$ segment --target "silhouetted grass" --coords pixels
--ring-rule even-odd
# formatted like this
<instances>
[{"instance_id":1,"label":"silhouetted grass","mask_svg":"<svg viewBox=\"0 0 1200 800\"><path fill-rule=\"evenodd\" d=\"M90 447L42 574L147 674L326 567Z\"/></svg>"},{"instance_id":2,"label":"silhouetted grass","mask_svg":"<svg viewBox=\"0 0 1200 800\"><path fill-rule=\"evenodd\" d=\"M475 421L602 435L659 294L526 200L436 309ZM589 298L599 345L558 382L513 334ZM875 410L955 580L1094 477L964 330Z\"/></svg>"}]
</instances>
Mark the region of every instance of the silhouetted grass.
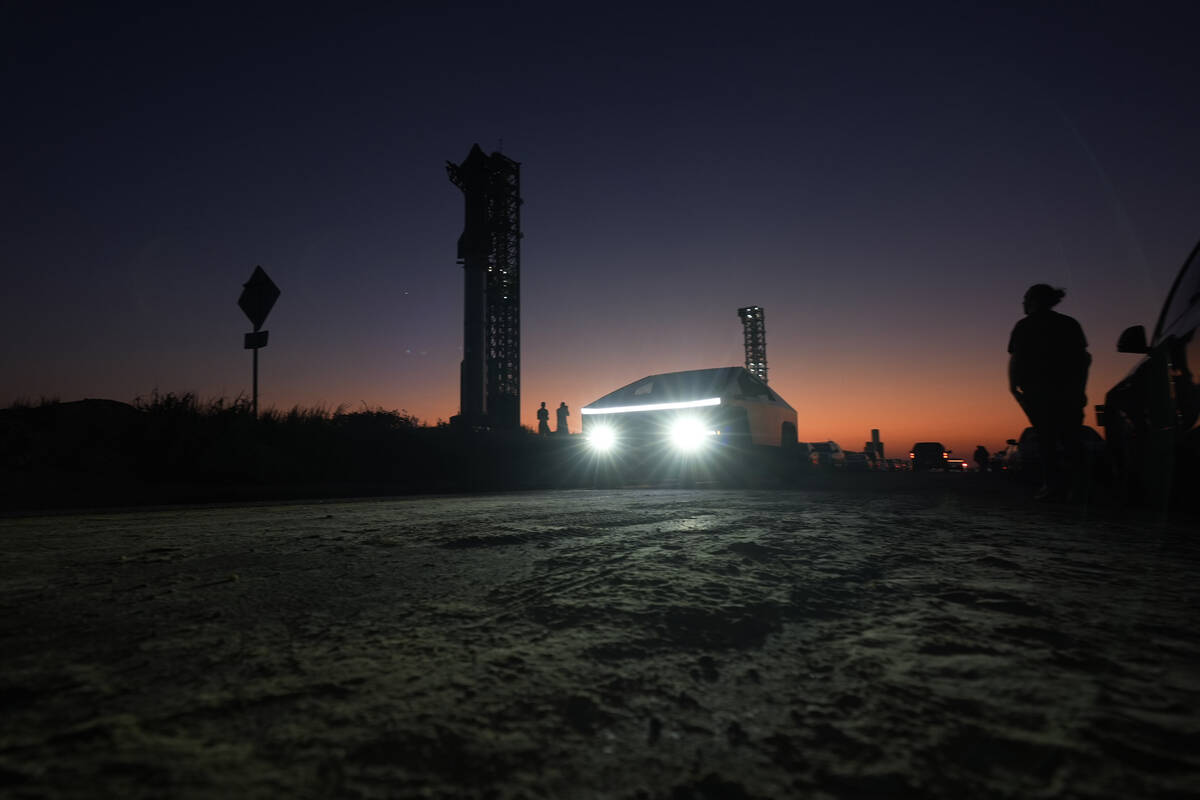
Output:
<instances>
[{"instance_id":1,"label":"silhouetted grass","mask_svg":"<svg viewBox=\"0 0 1200 800\"><path fill-rule=\"evenodd\" d=\"M541 439L528 431L482 434L441 425L429 427L404 410L363 407L265 409L256 420L249 400L243 396L202 400L193 393L153 393L128 404L105 400L21 402L0 411L0 505L6 508L122 504L530 488L561 483L563 472L552 455L569 449L567 438Z\"/></svg>"},{"instance_id":2,"label":"silhouetted grass","mask_svg":"<svg viewBox=\"0 0 1200 800\"><path fill-rule=\"evenodd\" d=\"M256 420L247 397L200 400L195 394L153 393L130 404L107 400L15 404L0 412L0 509L21 509L392 495L416 493L496 491L670 482L689 485L698 480L733 485L777 485L810 473L807 461L779 448L725 452L696 471L667 457L651 468L594 455L577 436L537 436L531 430L479 432L443 424L427 426L405 411L363 407L265 409Z\"/></svg>"}]
</instances>

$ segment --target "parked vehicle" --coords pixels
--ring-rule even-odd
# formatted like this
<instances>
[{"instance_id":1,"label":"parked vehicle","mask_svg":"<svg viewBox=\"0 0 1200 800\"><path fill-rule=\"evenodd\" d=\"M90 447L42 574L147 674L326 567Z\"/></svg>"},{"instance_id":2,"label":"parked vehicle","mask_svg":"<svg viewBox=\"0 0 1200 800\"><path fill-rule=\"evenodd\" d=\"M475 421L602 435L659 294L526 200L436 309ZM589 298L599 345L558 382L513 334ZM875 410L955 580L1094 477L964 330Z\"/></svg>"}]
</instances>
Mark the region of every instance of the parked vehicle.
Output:
<instances>
[{"instance_id":1,"label":"parked vehicle","mask_svg":"<svg viewBox=\"0 0 1200 800\"><path fill-rule=\"evenodd\" d=\"M1040 479L1040 459L1036 434L1032 427L1026 427L1017 439L1008 439L1006 448L1002 457L1003 466L1006 471L1028 475L1034 475Z\"/></svg>"},{"instance_id":2,"label":"parked vehicle","mask_svg":"<svg viewBox=\"0 0 1200 800\"><path fill-rule=\"evenodd\" d=\"M951 451L945 448L941 442L917 442L909 453L911 468L914 471L937 469L946 469Z\"/></svg>"},{"instance_id":3,"label":"parked vehicle","mask_svg":"<svg viewBox=\"0 0 1200 800\"><path fill-rule=\"evenodd\" d=\"M614 456L638 450L655 454L686 454L690 457L701 457L711 450L727 447L747 448L754 446L788 448L796 443L796 411L761 380L743 367L724 367L651 375L613 391L581 409L583 435L596 452Z\"/></svg>"},{"instance_id":4,"label":"parked vehicle","mask_svg":"<svg viewBox=\"0 0 1200 800\"><path fill-rule=\"evenodd\" d=\"M844 468L848 471L869 471L873 468L866 452L847 451L845 453Z\"/></svg>"},{"instance_id":5,"label":"parked vehicle","mask_svg":"<svg viewBox=\"0 0 1200 800\"><path fill-rule=\"evenodd\" d=\"M1145 355L1125 378L1108 391L1103 404L1096 407L1098 425L1103 427L1118 494L1131 501L1141 501L1160 508L1173 501L1195 500L1200 456L1200 332L1200 243L1184 263L1167 296L1149 342L1144 327L1138 324L1123 331L1117 342L1117 352Z\"/></svg>"},{"instance_id":6,"label":"parked vehicle","mask_svg":"<svg viewBox=\"0 0 1200 800\"><path fill-rule=\"evenodd\" d=\"M810 456L812 464L817 467L831 469L835 468L839 469L845 467L846 455L837 443L832 441L810 443Z\"/></svg>"}]
</instances>

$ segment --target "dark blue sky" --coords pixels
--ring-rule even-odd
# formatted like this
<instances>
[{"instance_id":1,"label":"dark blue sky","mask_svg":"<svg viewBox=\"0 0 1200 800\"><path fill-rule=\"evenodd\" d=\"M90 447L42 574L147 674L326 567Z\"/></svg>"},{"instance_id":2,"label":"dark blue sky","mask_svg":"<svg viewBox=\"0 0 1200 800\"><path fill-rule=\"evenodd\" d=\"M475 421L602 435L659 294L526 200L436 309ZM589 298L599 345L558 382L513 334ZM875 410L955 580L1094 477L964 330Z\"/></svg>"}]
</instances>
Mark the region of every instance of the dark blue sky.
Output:
<instances>
[{"instance_id":1,"label":"dark blue sky","mask_svg":"<svg viewBox=\"0 0 1200 800\"><path fill-rule=\"evenodd\" d=\"M1200 53L1195 43L1197 15L1187 4L1107 4L1086 8L968 9L959 4L693 5L685 12L619 3L592 8L523 4L511 10L438 7L214 12L211 4L151 11L15 3L0 11L5 67L0 253L10 287L0 305L2 401L48 396L129 399L155 390L231 396L249 390L249 354L241 349L240 285L260 263L283 289L262 359L262 404L403 407L430 421L456 414L461 335L461 269L454 264L463 201L443 170L477 143L523 162L523 418L530 425L538 400L578 407L646 373L742 363L738 305L765 306L771 382L800 413L801 437L859 447L873 426L898 450L921 438L997 447L1024 424L1005 390L1005 346L1027 285L1044 281L1068 288L1061 310L1080 319L1093 345L1092 403L1134 363L1112 346L1125 325L1152 322L1173 275L1200 234Z\"/></svg>"}]
</instances>

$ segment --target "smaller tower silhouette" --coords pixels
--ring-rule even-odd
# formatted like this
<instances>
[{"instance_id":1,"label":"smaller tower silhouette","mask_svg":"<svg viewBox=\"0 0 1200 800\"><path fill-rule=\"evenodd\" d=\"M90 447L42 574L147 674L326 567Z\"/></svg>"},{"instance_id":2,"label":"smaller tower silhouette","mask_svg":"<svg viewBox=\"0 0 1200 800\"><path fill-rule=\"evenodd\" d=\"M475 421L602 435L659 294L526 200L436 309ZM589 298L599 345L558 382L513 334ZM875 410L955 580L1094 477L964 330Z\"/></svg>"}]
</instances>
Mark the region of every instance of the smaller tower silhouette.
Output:
<instances>
[{"instance_id":1,"label":"smaller tower silhouette","mask_svg":"<svg viewBox=\"0 0 1200 800\"><path fill-rule=\"evenodd\" d=\"M745 353L745 368L766 383L768 379L766 352L765 323L765 313L762 307L756 306L738 308L738 316L742 320L744 331Z\"/></svg>"}]
</instances>

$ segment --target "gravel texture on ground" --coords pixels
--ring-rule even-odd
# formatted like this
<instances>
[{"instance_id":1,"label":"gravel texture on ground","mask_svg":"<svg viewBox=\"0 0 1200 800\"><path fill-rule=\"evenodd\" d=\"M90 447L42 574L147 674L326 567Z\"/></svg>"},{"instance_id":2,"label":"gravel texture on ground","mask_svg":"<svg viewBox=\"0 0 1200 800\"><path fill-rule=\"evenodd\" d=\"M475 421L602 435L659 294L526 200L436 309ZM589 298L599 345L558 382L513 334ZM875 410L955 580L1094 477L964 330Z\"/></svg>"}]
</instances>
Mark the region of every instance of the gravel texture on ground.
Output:
<instances>
[{"instance_id":1,"label":"gravel texture on ground","mask_svg":"<svg viewBox=\"0 0 1200 800\"><path fill-rule=\"evenodd\" d=\"M8 517L0 520L2 546L0 793L12 797L859 798L1195 797L1200 783L1200 545L1189 526L1080 507L1035 505L991 475L871 474L819 490L626 489Z\"/></svg>"}]
</instances>

